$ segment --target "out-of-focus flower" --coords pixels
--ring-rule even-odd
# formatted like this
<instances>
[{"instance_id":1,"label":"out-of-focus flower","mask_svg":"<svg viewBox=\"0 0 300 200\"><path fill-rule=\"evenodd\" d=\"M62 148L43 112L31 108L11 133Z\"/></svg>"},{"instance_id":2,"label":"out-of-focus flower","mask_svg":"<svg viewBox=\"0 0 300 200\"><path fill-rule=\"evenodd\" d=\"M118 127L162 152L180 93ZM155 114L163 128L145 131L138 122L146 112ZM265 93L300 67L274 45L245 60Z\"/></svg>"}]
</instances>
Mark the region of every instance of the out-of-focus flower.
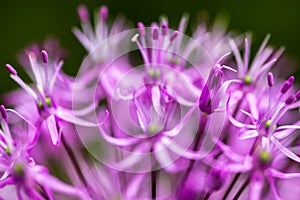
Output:
<instances>
[{"instance_id":1,"label":"out-of-focus flower","mask_svg":"<svg viewBox=\"0 0 300 200\"><path fill-rule=\"evenodd\" d=\"M62 129L59 121L65 121L85 126L96 126L94 123L88 122L75 116L70 108L63 107L67 104L60 96L71 95L72 91L72 80L61 72L61 68L63 64L63 61L58 61L59 57L54 57L53 60L49 60L48 54L44 49L41 52L29 50L25 52L27 54L31 69L25 68L31 74L34 81L34 86L31 86L24 82L18 75L16 70L11 65L7 64L6 67L10 73L10 77L28 94L23 95L18 93L14 96L20 96L17 98L23 98L23 96L29 95L30 99L28 103L25 104L21 111L24 116L30 116L33 118L27 117L40 129L44 122L45 123L54 145L59 145Z\"/></svg>"}]
</instances>

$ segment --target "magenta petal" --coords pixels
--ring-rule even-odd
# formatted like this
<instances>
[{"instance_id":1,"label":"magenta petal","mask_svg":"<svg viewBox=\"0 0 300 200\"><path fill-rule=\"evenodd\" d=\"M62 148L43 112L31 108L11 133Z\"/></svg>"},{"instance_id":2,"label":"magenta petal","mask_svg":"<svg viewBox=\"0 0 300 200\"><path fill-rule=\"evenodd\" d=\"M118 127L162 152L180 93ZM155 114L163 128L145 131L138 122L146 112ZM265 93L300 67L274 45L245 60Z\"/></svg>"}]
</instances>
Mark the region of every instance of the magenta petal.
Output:
<instances>
[{"instance_id":1,"label":"magenta petal","mask_svg":"<svg viewBox=\"0 0 300 200\"><path fill-rule=\"evenodd\" d=\"M288 157L293 160L299 163L300 161L300 157L298 156L290 150L281 144L278 140L273 137L271 137L271 140L280 151Z\"/></svg>"},{"instance_id":2,"label":"magenta petal","mask_svg":"<svg viewBox=\"0 0 300 200\"><path fill-rule=\"evenodd\" d=\"M59 146L59 133L57 129L55 117L56 116L52 115L50 116L46 119L46 120L47 125L51 138L53 144L57 146L58 144Z\"/></svg>"},{"instance_id":3,"label":"magenta petal","mask_svg":"<svg viewBox=\"0 0 300 200\"><path fill-rule=\"evenodd\" d=\"M271 187L271 189L273 193L276 200L282 200L282 198L281 198L277 189L273 178L269 176L268 179L269 183Z\"/></svg>"},{"instance_id":4,"label":"magenta petal","mask_svg":"<svg viewBox=\"0 0 300 200\"><path fill-rule=\"evenodd\" d=\"M135 144L141 141L141 138L130 137L124 138L117 138L110 135L106 132L102 126L99 126L100 132L102 136L104 139L105 140L111 144L119 146L130 146Z\"/></svg>"},{"instance_id":5,"label":"magenta petal","mask_svg":"<svg viewBox=\"0 0 300 200\"><path fill-rule=\"evenodd\" d=\"M78 188L76 188L60 181L60 180L52 176L47 173L40 173L35 176L35 181L44 187L51 190L68 195L77 196L77 197L81 197L81 199L89 199L89 197L85 196L83 190L81 190ZM35 165L34 167L36 167Z\"/></svg>"},{"instance_id":6,"label":"magenta petal","mask_svg":"<svg viewBox=\"0 0 300 200\"><path fill-rule=\"evenodd\" d=\"M89 127L97 127L99 124L98 124L91 122L85 120L75 116L75 115L72 114L72 110L68 110L61 107L58 107L56 111L57 111L56 114L58 117L66 121L74 124L77 125ZM103 123L99 123L101 124Z\"/></svg>"},{"instance_id":7,"label":"magenta petal","mask_svg":"<svg viewBox=\"0 0 300 200\"><path fill-rule=\"evenodd\" d=\"M199 160L204 158L207 154L206 152L194 151L187 149L189 148L184 148L174 142L173 143L170 139L165 137L166 138L162 138L162 142L165 147L166 147L171 151L179 156L189 159L194 160Z\"/></svg>"},{"instance_id":8,"label":"magenta petal","mask_svg":"<svg viewBox=\"0 0 300 200\"><path fill-rule=\"evenodd\" d=\"M163 134L170 137L175 137L179 132L180 134L180 132L185 125L186 123L190 118L194 111L196 107L194 107L196 106L192 107L180 122L172 129L168 131L163 132Z\"/></svg>"},{"instance_id":9,"label":"magenta petal","mask_svg":"<svg viewBox=\"0 0 300 200\"><path fill-rule=\"evenodd\" d=\"M250 183L249 200L260 200L261 198L261 194L264 184L264 178L260 175L262 174L256 173L255 173L251 179Z\"/></svg>"},{"instance_id":10,"label":"magenta petal","mask_svg":"<svg viewBox=\"0 0 300 200\"><path fill-rule=\"evenodd\" d=\"M6 186L7 185L14 184L15 182L16 181L12 178L7 178L7 179L0 181L0 188L2 188Z\"/></svg>"},{"instance_id":11,"label":"magenta petal","mask_svg":"<svg viewBox=\"0 0 300 200\"><path fill-rule=\"evenodd\" d=\"M257 130L244 130L246 131L240 130L242 131L239 131L238 135L241 140L253 138L258 136L259 134Z\"/></svg>"},{"instance_id":12,"label":"magenta petal","mask_svg":"<svg viewBox=\"0 0 300 200\"><path fill-rule=\"evenodd\" d=\"M277 169L271 168L267 171L269 171L271 175L272 176L276 178L285 179L296 178L300 178L300 173L285 173L275 170Z\"/></svg>"},{"instance_id":13,"label":"magenta petal","mask_svg":"<svg viewBox=\"0 0 300 200\"><path fill-rule=\"evenodd\" d=\"M159 142L155 144L154 149L154 154L157 160L160 164L161 167L165 169L164 170L170 173L176 173L181 170L176 166L175 161L177 160L172 159L170 156L168 151L164 145L160 144L162 142Z\"/></svg>"}]
</instances>

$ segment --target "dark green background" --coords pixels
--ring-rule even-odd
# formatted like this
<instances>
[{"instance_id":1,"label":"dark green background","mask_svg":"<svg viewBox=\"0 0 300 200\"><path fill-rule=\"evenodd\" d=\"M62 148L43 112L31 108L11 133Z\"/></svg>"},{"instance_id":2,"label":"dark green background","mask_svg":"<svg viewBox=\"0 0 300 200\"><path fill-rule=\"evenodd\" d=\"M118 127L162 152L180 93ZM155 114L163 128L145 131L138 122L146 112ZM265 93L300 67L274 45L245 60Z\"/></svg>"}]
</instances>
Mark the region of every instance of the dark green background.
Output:
<instances>
[{"instance_id":1,"label":"dark green background","mask_svg":"<svg viewBox=\"0 0 300 200\"><path fill-rule=\"evenodd\" d=\"M226 0L172 0L107 0L100 1L92 0L81 1L79 0L53 0L49 1L37 0L13 0L9 1L1 1L0 6L0 28L0 93L16 87L3 66L7 63L11 63L20 71L21 67L17 65L16 56L17 52L21 50L27 45L35 41L40 41L50 36L56 36L60 41L63 47L68 48L69 56L65 62L64 70L68 73L73 74L79 66L85 51L73 35L70 27L79 25L76 9L79 4L86 4L91 12L104 4L108 6L110 10L110 16L115 16L118 12L124 15L135 24L139 21L143 21L147 24L157 19L162 14L167 14L172 25L176 25L184 12L190 13L192 23L198 14L206 11L210 16L211 21L219 12L230 16L229 30L243 31L252 30L254 33L254 43L257 47L267 33L272 33L271 44L277 46L284 45L288 49L285 53L294 58L299 67L300 49L300 42L299 38L300 34L299 22L300 16L300 1L294 0L252 0L248 1L236 0L224 1Z\"/></svg>"}]
</instances>

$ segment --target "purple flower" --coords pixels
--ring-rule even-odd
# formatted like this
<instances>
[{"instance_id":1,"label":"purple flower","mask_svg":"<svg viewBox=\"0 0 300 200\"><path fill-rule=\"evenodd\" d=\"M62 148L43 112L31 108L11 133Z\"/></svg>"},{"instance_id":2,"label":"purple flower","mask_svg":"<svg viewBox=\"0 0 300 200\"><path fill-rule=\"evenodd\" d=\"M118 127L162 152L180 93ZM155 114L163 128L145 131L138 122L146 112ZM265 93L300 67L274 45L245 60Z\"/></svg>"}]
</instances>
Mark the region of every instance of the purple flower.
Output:
<instances>
[{"instance_id":1,"label":"purple flower","mask_svg":"<svg viewBox=\"0 0 300 200\"><path fill-rule=\"evenodd\" d=\"M44 124L48 124L46 126L51 137L52 143L55 145L59 145L63 127L61 126L60 121L64 121L85 126L96 126L96 124L81 119L73 114L77 112L63 106L69 105L68 100L60 98L61 95L65 96L68 93L71 97L73 81L61 72L61 68L63 64L63 61L58 61L59 57L50 58L45 50L43 50L38 54L36 49L33 51L28 50L28 60L30 64L32 74L32 78L34 81L34 86L30 86L23 81L18 75L15 69L11 65L7 64L6 67L9 72L12 79L21 86L21 87L27 94L21 96L29 95L30 101L24 105L23 115L28 116L33 116L32 122L35 123L38 129Z\"/></svg>"},{"instance_id":2,"label":"purple flower","mask_svg":"<svg viewBox=\"0 0 300 200\"><path fill-rule=\"evenodd\" d=\"M48 170L44 166L36 165L32 157L30 157L29 152L36 137L35 138L36 131L34 126L22 116L14 110L8 109L9 112L15 115L13 120L20 120L26 123L28 123L29 129L33 129L33 131L23 129L19 129L13 126L11 130L8 124L8 116L3 105L1 105L0 109L2 117L1 122L2 126L0 130L0 163L1 167L0 188L2 190L9 185L14 185L19 199L29 198L38 200L46 198L53 199L54 197L52 193L53 191L86 199L88 196L79 189L64 183L49 174ZM6 191L2 191L2 195L5 195Z\"/></svg>"}]
</instances>

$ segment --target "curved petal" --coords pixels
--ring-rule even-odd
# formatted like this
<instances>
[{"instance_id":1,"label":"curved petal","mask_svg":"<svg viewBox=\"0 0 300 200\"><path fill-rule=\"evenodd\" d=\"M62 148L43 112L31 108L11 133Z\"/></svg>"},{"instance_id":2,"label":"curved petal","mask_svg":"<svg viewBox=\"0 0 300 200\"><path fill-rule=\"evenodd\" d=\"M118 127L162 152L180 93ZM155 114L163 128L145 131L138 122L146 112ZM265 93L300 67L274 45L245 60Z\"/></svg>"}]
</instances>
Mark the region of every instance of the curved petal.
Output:
<instances>
[{"instance_id":1,"label":"curved petal","mask_svg":"<svg viewBox=\"0 0 300 200\"><path fill-rule=\"evenodd\" d=\"M102 136L105 140L111 144L119 146L130 146L135 144L141 141L141 138L132 137L122 138L117 138L110 135L106 132L102 126L99 126L100 132Z\"/></svg>"},{"instance_id":2,"label":"curved petal","mask_svg":"<svg viewBox=\"0 0 300 200\"><path fill-rule=\"evenodd\" d=\"M51 137L52 143L57 146L58 145L59 145L60 140L59 135L59 131L58 133L56 122L55 117L56 116L53 115L49 116L46 120L47 125L49 132L49 133Z\"/></svg>"},{"instance_id":3,"label":"curved petal","mask_svg":"<svg viewBox=\"0 0 300 200\"><path fill-rule=\"evenodd\" d=\"M288 157L293 160L299 163L300 163L300 157L298 156L290 150L282 145L281 143L272 136L271 139L271 140L280 151Z\"/></svg>"},{"instance_id":4,"label":"curved petal","mask_svg":"<svg viewBox=\"0 0 300 200\"><path fill-rule=\"evenodd\" d=\"M140 161L144 158L144 153L141 152L150 151L150 146L144 143L143 143L141 144L135 148L133 152L131 152L129 156L125 158L115 165L117 166L119 170L125 170L130 168L134 165Z\"/></svg>"},{"instance_id":5,"label":"curved petal","mask_svg":"<svg viewBox=\"0 0 300 200\"><path fill-rule=\"evenodd\" d=\"M276 170L276 169L271 168L267 171L269 171L271 175L272 176L276 178L285 179L296 178L300 178L300 173L284 173Z\"/></svg>"},{"instance_id":6,"label":"curved petal","mask_svg":"<svg viewBox=\"0 0 300 200\"><path fill-rule=\"evenodd\" d=\"M165 147L160 143L162 142L159 142L155 144L154 148L154 152L155 157L161 166L162 168L163 166L164 170L170 173L176 173L181 170L176 166L175 161L175 160L170 157L169 153Z\"/></svg>"},{"instance_id":7,"label":"curved petal","mask_svg":"<svg viewBox=\"0 0 300 200\"><path fill-rule=\"evenodd\" d=\"M281 198L277 189L273 178L269 176L268 179L269 183L271 187L271 189L273 193L276 200L282 200L282 198Z\"/></svg>"},{"instance_id":8,"label":"curved petal","mask_svg":"<svg viewBox=\"0 0 300 200\"><path fill-rule=\"evenodd\" d=\"M193 113L196 107L194 107L196 106L192 107L180 122L172 129L168 131L163 132L164 135L171 137L175 137L182 129Z\"/></svg>"},{"instance_id":9,"label":"curved petal","mask_svg":"<svg viewBox=\"0 0 300 200\"><path fill-rule=\"evenodd\" d=\"M243 123L238 121L231 115L229 105L230 97L231 99L230 95L229 95L226 105L226 112L228 119L231 123L237 127L242 128L243 128L255 129L255 126L254 125L246 124Z\"/></svg>"},{"instance_id":10,"label":"curved petal","mask_svg":"<svg viewBox=\"0 0 300 200\"><path fill-rule=\"evenodd\" d=\"M7 178L7 179L0 181L0 188L2 188L6 186L7 185L14 184L15 182L14 178Z\"/></svg>"},{"instance_id":11,"label":"curved petal","mask_svg":"<svg viewBox=\"0 0 300 200\"><path fill-rule=\"evenodd\" d=\"M89 127L96 127L103 124L105 122L108 116L106 118L104 121L104 122L100 122L99 124L87 121L76 116L72 114L72 110L69 110L61 107L57 107L56 113L57 117L58 117L66 121L74 124L77 125Z\"/></svg>"},{"instance_id":12,"label":"curved petal","mask_svg":"<svg viewBox=\"0 0 300 200\"><path fill-rule=\"evenodd\" d=\"M243 162L243 161L245 158L243 156L239 155L233 151L232 151L231 147L225 144L219 140L214 139L216 143L216 144L222 151L226 157L233 161L238 162Z\"/></svg>"},{"instance_id":13,"label":"curved petal","mask_svg":"<svg viewBox=\"0 0 300 200\"><path fill-rule=\"evenodd\" d=\"M250 187L249 196L249 200L259 200L261 199L261 195L264 184L264 180L262 176L260 174L256 173L255 172L254 177L251 178Z\"/></svg>"},{"instance_id":14,"label":"curved petal","mask_svg":"<svg viewBox=\"0 0 300 200\"><path fill-rule=\"evenodd\" d=\"M258 136L259 134L257 130L248 130L244 131L239 131L238 134L239 139L243 140L246 139L254 138Z\"/></svg>"},{"instance_id":15,"label":"curved petal","mask_svg":"<svg viewBox=\"0 0 300 200\"><path fill-rule=\"evenodd\" d=\"M207 152L198 151L194 151L190 150L187 148L183 148L175 143L176 142L173 142L168 138L165 137L161 139L161 141L164 145L165 146L171 151L176 154L182 157L192 160L198 160L202 159L207 156Z\"/></svg>"}]
</instances>

